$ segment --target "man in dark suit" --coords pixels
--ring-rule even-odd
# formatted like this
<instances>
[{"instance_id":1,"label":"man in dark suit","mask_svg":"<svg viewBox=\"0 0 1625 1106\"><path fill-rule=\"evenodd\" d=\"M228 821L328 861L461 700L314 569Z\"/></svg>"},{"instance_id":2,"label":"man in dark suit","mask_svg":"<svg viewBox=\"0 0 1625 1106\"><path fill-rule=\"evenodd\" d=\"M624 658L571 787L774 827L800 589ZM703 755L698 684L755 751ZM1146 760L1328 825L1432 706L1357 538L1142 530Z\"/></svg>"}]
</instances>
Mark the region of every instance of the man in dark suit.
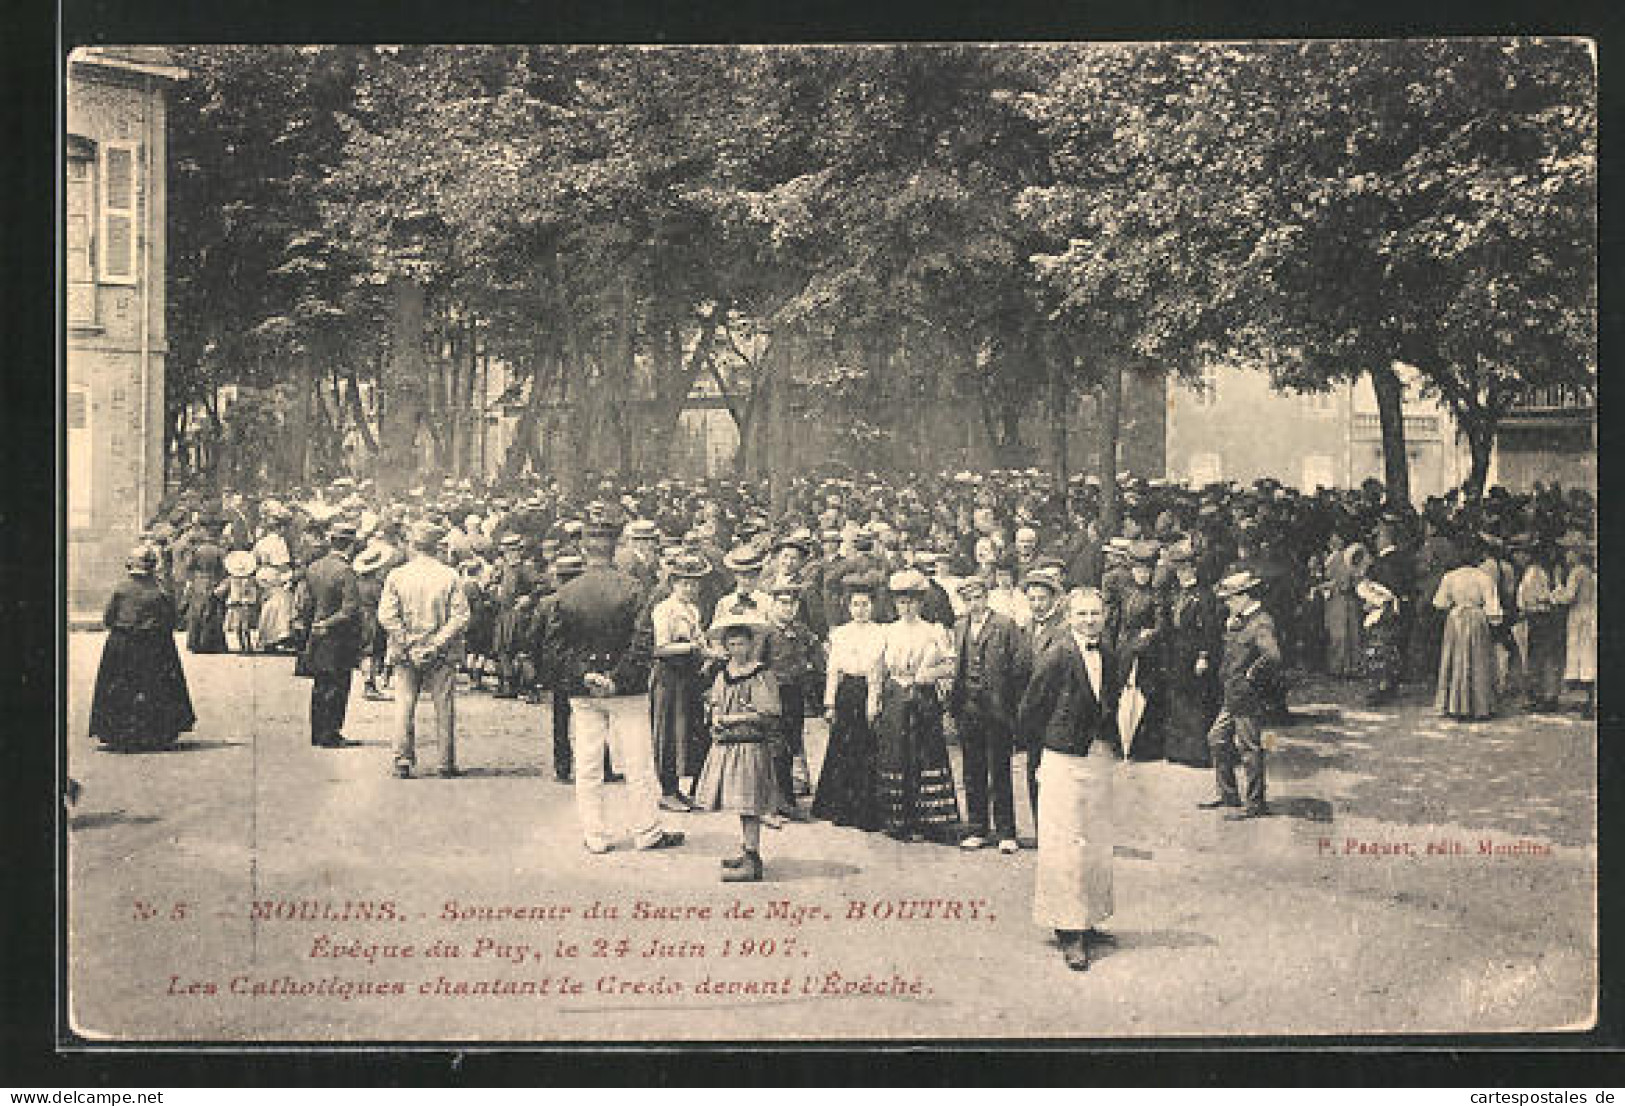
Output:
<instances>
[{"instance_id":1,"label":"man in dark suit","mask_svg":"<svg viewBox=\"0 0 1625 1106\"><path fill-rule=\"evenodd\" d=\"M1038 777L1044 797L1038 820L1039 856L1035 881L1034 920L1055 930L1067 965L1075 971L1088 969L1090 943L1105 939L1095 927L1114 912L1109 815L1111 782L1122 751L1115 720L1121 679L1116 660L1103 640L1106 610L1100 592L1087 588L1073 591L1067 602L1067 630L1051 634L1034 664L1033 675L1022 698L1018 717L1024 733L1041 735L1044 754Z\"/></svg>"},{"instance_id":2,"label":"man in dark suit","mask_svg":"<svg viewBox=\"0 0 1625 1106\"><path fill-rule=\"evenodd\" d=\"M1017 708L1026 685L1030 664L1025 634L1010 617L988 609L988 585L979 577L970 577L957 587L966 611L955 626L955 668L948 709L957 718L963 754L963 772L968 811L967 835L961 841L962 848L977 849L987 844L989 791L992 797L993 821L1001 853L1012 854L1018 851L1011 772L1011 755Z\"/></svg>"},{"instance_id":3,"label":"man in dark suit","mask_svg":"<svg viewBox=\"0 0 1625 1106\"><path fill-rule=\"evenodd\" d=\"M343 737L341 731L346 715L352 675L359 661L362 633L362 611L357 577L349 562L357 535L353 524L340 520L328 528L328 552L308 567L301 619L309 628L309 635L299 661L298 674L314 679L310 707L311 744L323 748L339 748L354 744Z\"/></svg>"}]
</instances>

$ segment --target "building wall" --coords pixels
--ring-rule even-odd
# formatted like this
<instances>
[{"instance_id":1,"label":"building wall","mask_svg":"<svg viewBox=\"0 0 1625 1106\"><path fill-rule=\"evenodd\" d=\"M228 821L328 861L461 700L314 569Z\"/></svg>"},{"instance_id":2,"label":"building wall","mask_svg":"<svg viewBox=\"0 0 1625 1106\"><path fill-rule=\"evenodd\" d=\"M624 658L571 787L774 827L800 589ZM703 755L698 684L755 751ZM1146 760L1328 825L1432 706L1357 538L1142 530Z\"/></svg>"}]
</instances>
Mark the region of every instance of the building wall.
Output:
<instances>
[{"instance_id":1,"label":"building wall","mask_svg":"<svg viewBox=\"0 0 1625 1106\"><path fill-rule=\"evenodd\" d=\"M1267 373L1240 367L1211 369L1201 384L1172 383L1167 394L1167 475L1199 484L1229 479L1245 483L1268 476L1308 492L1320 487L1350 487L1384 474L1381 434L1375 395L1368 377L1323 394L1296 395L1274 391ZM1467 472L1465 446L1447 409L1419 394L1413 374L1400 367L1408 389L1404 401L1412 499L1418 502L1458 485Z\"/></svg>"},{"instance_id":2,"label":"building wall","mask_svg":"<svg viewBox=\"0 0 1625 1106\"><path fill-rule=\"evenodd\" d=\"M124 559L163 492L165 200L164 78L95 61L94 52L76 52L69 64L67 96L67 161L64 295L67 319L65 371L66 501L69 610L96 609L122 574Z\"/></svg>"}]
</instances>

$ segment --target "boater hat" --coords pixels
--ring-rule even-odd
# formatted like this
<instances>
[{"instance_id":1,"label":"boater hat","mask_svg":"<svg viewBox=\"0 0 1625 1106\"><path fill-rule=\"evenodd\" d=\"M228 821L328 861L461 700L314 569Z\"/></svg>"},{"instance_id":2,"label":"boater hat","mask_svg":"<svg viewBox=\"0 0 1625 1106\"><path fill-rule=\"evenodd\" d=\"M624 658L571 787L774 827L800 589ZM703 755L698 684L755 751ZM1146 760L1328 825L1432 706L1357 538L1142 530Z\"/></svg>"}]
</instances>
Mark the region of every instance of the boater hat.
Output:
<instances>
[{"instance_id":1,"label":"boater hat","mask_svg":"<svg viewBox=\"0 0 1625 1106\"><path fill-rule=\"evenodd\" d=\"M892 574L888 582L888 589L895 595L920 595L926 593L929 589L929 585L924 574L915 569L906 569Z\"/></svg>"},{"instance_id":2,"label":"boater hat","mask_svg":"<svg viewBox=\"0 0 1625 1106\"><path fill-rule=\"evenodd\" d=\"M1251 571L1245 570L1240 572L1233 573L1223 578L1215 587L1215 595L1220 599L1251 592L1261 586L1262 580Z\"/></svg>"},{"instance_id":3,"label":"boater hat","mask_svg":"<svg viewBox=\"0 0 1625 1106\"><path fill-rule=\"evenodd\" d=\"M555 574L559 579L573 578L582 574L585 569L585 563L582 557L570 553L559 557L555 560L552 567Z\"/></svg>"},{"instance_id":4,"label":"boater hat","mask_svg":"<svg viewBox=\"0 0 1625 1106\"><path fill-rule=\"evenodd\" d=\"M390 559L391 551L388 547L374 544L367 547L354 561L352 567L357 574L364 575L377 571Z\"/></svg>"},{"instance_id":5,"label":"boater hat","mask_svg":"<svg viewBox=\"0 0 1625 1106\"><path fill-rule=\"evenodd\" d=\"M735 612L726 615L714 622L707 632L710 637L719 642L725 641L730 631L747 632L753 637L769 630L769 625L758 617L740 612Z\"/></svg>"},{"instance_id":6,"label":"boater hat","mask_svg":"<svg viewBox=\"0 0 1625 1106\"><path fill-rule=\"evenodd\" d=\"M252 552L245 550L237 550L224 555L224 566L230 575L236 577L248 577L254 574L258 566L256 557Z\"/></svg>"},{"instance_id":7,"label":"boater hat","mask_svg":"<svg viewBox=\"0 0 1625 1106\"><path fill-rule=\"evenodd\" d=\"M709 561L700 553L685 550L677 554L671 562L670 575L676 578L693 579L701 579L709 575L711 568Z\"/></svg>"},{"instance_id":8,"label":"boater hat","mask_svg":"<svg viewBox=\"0 0 1625 1106\"><path fill-rule=\"evenodd\" d=\"M759 571L763 565L763 560L760 553L746 545L734 549L725 556L724 563L729 570L736 573L749 573Z\"/></svg>"}]
</instances>

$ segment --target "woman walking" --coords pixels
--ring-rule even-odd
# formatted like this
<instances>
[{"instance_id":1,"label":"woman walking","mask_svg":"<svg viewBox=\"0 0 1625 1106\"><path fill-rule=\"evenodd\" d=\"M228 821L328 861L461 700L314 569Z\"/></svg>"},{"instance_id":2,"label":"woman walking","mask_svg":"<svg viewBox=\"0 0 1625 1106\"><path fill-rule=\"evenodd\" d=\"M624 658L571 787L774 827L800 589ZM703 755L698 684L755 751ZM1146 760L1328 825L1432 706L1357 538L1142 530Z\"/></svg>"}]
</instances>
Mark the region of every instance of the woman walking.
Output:
<instances>
[{"instance_id":1,"label":"woman walking","mask_svg":"<svg viewBox=\"0 0 1625 1106\"><path fill-rule=\"evenodd\" d=\"M1178 589L1168 604L1166 647L1168 686L1168 706L1165 753L1170 761L1194 767L1210 767L1207 734L1219 709L1217 674L1222 650L1225 618L1211 588L1200 582L1196 566L1188 551L1177 547L1170 554Z\"/></svg>"},{"instance_id":2,"label":"woman walking","mask_svg":"<svg viewBox=\"0 0 1625 1106\"><path fill-rule=\"evenodd\" d=\"M1435 703L1439 714L1462 720L1485 720L1495 712L1496 658L1490 623L1500 621L1502 614L1496 583L1479 566L1483 549L1470 542L1458 559L1458 565L1445 574L1433 599L1433 608L1445 613Z\"/></svg>"},{"instance_id":3,"label":"woman walking","mask_svg":"<svg viewBox=\"0 0 1625 1106\"><path fill-rule=\"evenodd\" d=\"M869 682L868 711L877 733L879 805L885 833L901 840L926 836L941 843L957 843L959 811L942 729L942 708L936 684L952 676L954 661L946 629L920 617L928 582L918 570L908 569L892 574L887 586L896 603L897 621L884 627L884 643Z\"/></svg>"},{"instance_id":4,"label":"woman walking","mask_svg":"<svg viewBox=\"0 0 1625 1106\"><path fill-rule=\"evenodd\" d=\"M143 545L127 560L128 577L115 588L103 615L108 634L95 681L88 732L112 751L129 752L168 748L175 744L179 734L192 729L195 719L184 672L174 639L175 607L171 596L154 580L157 552Z\"/></svg>"},{"instance_id":5,"label":"woman walking","mask_svg":"<svg viewBox=\"0 0 1625 1106\"><path fill-rule=\"evenodd\" d=\"M811 811L816 818L869 831L880 829L876 769L876 740L868 714L869 680L885 643L882 627L873 621L874 594L880 583L877 574L854 574L844 581L850 620L831 629L824 693L824 713L829 725L829 735Z\"/></svg>"}]
</instances>

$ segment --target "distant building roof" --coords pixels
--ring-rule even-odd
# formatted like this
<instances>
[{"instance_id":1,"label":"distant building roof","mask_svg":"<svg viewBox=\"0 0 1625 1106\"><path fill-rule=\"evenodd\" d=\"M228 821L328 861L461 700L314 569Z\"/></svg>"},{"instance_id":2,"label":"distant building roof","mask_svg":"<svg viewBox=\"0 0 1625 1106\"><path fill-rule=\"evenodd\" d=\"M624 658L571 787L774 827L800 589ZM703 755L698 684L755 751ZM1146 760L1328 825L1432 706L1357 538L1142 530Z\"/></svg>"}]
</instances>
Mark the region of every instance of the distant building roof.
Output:
<instances>
[{"instance_id":1,"label":"distant building roof","mask_svg":"<svg viewBox=\"0 0 1625 1106\"><path fill-rule=\"evenodd\" d=\"M174 81L185 79L188 75L185 69L172 65L170 54L166 47L146 46L101 46L76 48L69 56L69 65L75 67L89 66L131 74L139 74L163 80Z\"/></svg>"}]
</instances>

